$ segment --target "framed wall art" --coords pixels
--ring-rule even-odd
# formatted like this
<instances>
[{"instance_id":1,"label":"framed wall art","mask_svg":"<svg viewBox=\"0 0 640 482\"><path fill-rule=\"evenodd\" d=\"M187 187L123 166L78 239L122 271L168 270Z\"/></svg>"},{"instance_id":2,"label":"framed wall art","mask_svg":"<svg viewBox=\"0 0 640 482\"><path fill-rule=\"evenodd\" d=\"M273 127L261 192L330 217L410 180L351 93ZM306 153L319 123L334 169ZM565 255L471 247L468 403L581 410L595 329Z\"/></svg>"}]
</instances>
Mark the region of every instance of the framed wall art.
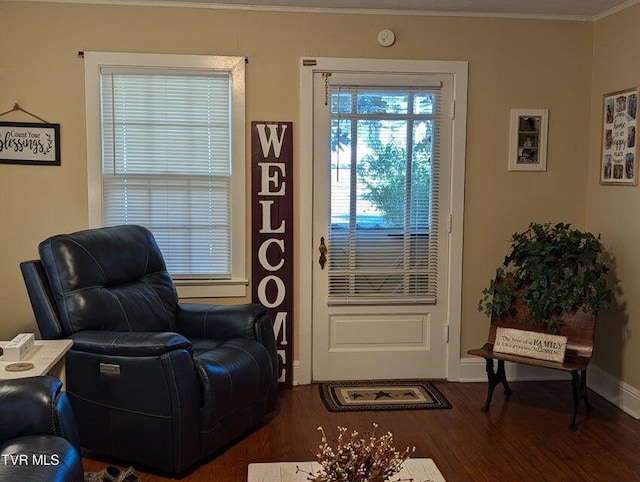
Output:
<instances>
[{"instance_id":1,"label":"framed wall art","mask_svg":"<svg viewBox=\"0 0 640 482\"><path fill-rule=\"evenodd\" d=\"M0 122L0 163L7 164L47 165L60 166L60 124L13 122Z\"/></svg>"},{"instance_id":2,"label":"framed wall art","mask_svg":"<svg viewBox=\"0 0 640 482\"><path fill-rule=\"evenodd\" d=\"M548 109L511 109L510 135L509 164L509 171L547 171L547 151L548 117L549 113Z\"/></svg>"},{"instance_id":3,"label":"framed wall art","mask_svg":"<svg viewBox=\"0 0 640 482\"><path fill-rule=\"evenodd\" d=\"M638 141L637 122L638 87L604 95L603 99L602 126L602 140L600 174L600 184L607 185L637 185L637 147Z\"/></svg>"}]
</instances>

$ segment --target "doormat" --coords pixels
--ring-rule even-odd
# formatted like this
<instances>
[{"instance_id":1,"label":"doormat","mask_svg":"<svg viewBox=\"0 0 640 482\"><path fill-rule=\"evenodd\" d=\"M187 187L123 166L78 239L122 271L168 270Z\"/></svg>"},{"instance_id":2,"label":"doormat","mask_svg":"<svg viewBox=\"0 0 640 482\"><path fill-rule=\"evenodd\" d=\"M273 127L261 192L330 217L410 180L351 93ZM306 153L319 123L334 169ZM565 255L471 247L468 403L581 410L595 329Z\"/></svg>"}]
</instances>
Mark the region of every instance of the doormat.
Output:
<instances>
[{"instance_id":1,"label":"doormat","mask_svg":"<svg viewBox=\"0 0 640 482\"><path fill-rule=\"evenodd\" d=\"M332 412L351 411L402 410L450 409L451 405L444 395L429 381L342 381L321 383L319 387L321 399L328 410Z\"/></svg>"}]
</instances>

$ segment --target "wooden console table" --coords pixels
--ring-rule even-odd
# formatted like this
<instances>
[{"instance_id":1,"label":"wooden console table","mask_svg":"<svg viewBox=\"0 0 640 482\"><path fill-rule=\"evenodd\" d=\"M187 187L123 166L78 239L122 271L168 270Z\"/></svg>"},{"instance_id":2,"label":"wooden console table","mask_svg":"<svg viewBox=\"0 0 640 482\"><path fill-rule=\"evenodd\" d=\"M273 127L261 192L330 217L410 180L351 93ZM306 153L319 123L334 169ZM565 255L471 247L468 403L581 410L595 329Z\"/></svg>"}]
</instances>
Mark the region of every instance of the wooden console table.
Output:
<instances>
[{"instance_id":1,"label":"wooden console table","mask_svg":"<svg viewBox=\"0 0 640 482\"><path fill-rule=\"evenodd\" d=\"M17 372L11 372L6 370L7 366L17 362L10 362L4 361L4 356L0 357L0 380L13 379L45 375L50 375L59 378L64 384L65 380L65 353L73 346L73 341L68 339L61 340L35 340L33 349L29 356L19 362L26 362L31 363L35 366L29 370ZM0 341L0 347L4 347L9 341Z\"/></svg>"}]
</instances>

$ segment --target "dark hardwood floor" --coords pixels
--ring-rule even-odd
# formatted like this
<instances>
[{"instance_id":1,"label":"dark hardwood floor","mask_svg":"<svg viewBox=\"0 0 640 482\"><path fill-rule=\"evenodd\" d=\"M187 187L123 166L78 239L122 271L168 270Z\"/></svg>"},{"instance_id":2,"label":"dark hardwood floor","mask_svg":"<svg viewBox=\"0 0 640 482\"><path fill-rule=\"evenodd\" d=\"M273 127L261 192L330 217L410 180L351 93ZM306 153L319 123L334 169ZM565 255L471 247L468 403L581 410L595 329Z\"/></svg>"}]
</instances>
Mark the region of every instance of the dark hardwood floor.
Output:
<instances>
[{"instance_id":1,"label":"dark hardwood floor","mask_svg":"<svg viewBox=\"0 0 640 482\"><path fill-rule=\"evenodd\" d=\"M336 426L344 426L361 431L370 430L373 422L379 425L378 433L392 431L397 449L416 446L414 457L432 458L448 482L473 481L640 481L640 421L626 414L593 392L588 392L594 410L587 415L582 406L578 418L578 431L568 430L571 393L569 381L510 383L514 393L507 400L498 387L489 413L480 413L486 394L486 384L480 383L434 382L453 405L450 410L381 412L329 413L319 398L317 385L301 386L282 391L278 413L266 424L180 478L185 481L247 482L247 464L254 462L295 461L314 460L320 437L317 427L322 425L331 439L337 434ZM175 480L169 476L155 473L136 466L141 481L152 482ZM97 471L114 462L84 457L85 471Z\"/></svg>"}]
</instances>

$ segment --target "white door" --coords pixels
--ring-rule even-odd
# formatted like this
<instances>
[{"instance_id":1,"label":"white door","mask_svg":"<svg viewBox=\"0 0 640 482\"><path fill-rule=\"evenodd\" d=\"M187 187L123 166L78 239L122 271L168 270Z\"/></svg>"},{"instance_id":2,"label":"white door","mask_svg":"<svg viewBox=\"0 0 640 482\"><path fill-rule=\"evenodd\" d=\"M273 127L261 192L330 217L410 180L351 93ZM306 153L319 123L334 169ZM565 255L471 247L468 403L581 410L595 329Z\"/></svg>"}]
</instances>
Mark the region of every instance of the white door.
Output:
<instances>
[{"instance_id":1,"label":"white door","mask_svg":"<svg viewBox=\"0 0 640 482\"><path fill-rule=\"evenodd\" d=\"M314 380L411 378L445 378L447 365L447 304L450 216L452 77L443 75L336 73L314 73L313 238L316 260L313 265L312 366Z\"/></svg>"}]
</instances>

